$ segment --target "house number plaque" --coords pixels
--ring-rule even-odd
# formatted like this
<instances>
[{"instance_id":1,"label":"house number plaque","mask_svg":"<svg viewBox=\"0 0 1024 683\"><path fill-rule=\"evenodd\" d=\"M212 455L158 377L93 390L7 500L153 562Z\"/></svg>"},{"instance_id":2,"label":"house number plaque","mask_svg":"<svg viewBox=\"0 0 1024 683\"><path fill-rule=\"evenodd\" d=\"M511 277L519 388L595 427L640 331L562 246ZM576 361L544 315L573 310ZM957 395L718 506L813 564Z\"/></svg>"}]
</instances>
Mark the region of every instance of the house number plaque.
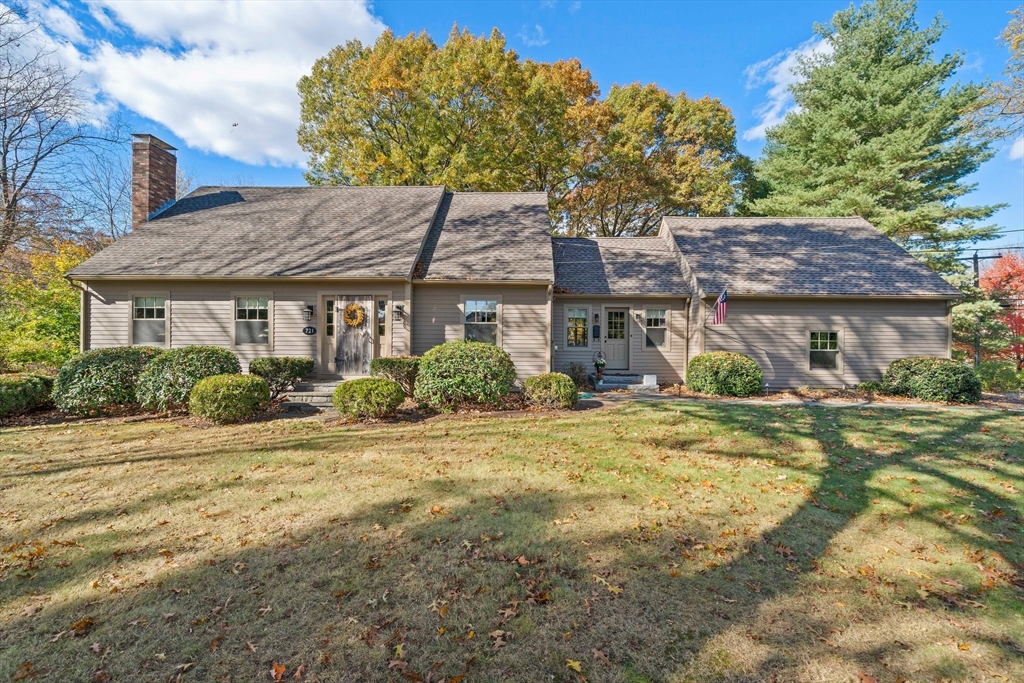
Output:
<instances>
[{"instance_id":1,"label":"house number plaque","mask_svg":"<svg viewBox=\"0 0 1024 683\"><path fill-rule=\"evenodd\" d=\"M317 331L316 327L308 326L303 328L302 332L306 335L315 335Z\"/></svg>"}]
</instances>

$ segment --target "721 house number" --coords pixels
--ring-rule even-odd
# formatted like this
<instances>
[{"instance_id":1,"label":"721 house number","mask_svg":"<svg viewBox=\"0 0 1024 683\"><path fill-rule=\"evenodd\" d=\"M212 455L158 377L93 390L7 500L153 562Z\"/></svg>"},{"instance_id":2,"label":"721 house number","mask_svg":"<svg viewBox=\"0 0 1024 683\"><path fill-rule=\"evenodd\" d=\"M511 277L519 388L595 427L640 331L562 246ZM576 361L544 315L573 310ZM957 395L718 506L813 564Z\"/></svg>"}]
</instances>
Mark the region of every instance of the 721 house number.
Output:
<instances>
[{"instance_id":1,"label":"721 house number","mask_svg":"<svg viewBox=\"0 0 1024 683\"><path fill-rule=\"evenodd\" d=\"M303 328L302 332L306 335L315 335L317 331L315 327L309 326Z\"/></svg>"}]
</instances>

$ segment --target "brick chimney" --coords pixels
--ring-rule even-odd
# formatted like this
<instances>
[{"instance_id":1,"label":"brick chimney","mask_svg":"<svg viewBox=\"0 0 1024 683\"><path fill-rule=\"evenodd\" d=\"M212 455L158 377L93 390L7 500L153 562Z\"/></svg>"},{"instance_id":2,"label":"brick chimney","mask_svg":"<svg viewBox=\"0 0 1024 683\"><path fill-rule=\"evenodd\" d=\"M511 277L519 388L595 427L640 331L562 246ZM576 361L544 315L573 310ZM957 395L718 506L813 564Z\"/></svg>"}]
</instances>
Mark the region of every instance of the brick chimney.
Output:
<instances>
[{"instance_id":1,"label":"brick chimney","mask_svg":"<svg viewBox=\"0 0 1024 683\"><path fill-rule=\"evenodd\" d=\"M148 221L156 212L164 208L176 199L176 163L175 148L152 135L146 134L133 134L132 189L132 223L133 229Z\"/></svg>"}]
</instances>

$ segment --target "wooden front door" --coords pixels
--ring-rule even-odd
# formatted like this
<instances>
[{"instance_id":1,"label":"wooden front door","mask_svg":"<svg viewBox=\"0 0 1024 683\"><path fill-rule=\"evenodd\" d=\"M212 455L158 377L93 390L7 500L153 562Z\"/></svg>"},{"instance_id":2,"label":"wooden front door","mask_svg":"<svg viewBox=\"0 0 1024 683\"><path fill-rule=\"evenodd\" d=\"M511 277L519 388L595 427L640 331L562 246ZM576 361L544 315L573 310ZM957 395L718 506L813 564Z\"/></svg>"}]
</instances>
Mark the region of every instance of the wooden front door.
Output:
<instances>
[{"instance_id":1,"label":"wooden front door","mask_svg":"<svg viewBox=\"0 0 1024 683\"><path fill-rule=\"evenodd\" d=\"M376 314L373 296L364 295L345 295L336 297L334 307L334 373L344 378L369 375L369 365L373 356L374 342L374 331L376 324Z\"/></svg>"},{"instance_id":2,"label":"wooden front door","mask_svg":"<svg viewBox=\"0 0 1024 683\"><path fill-rule=\"evenodd\" d=\"M628 348L629 350L628 308L606 308L605 313L606 322L605 327L605 333L602 344L606 362L606 370L627 370L629 366Z\"/></svg>"}]
</instances>

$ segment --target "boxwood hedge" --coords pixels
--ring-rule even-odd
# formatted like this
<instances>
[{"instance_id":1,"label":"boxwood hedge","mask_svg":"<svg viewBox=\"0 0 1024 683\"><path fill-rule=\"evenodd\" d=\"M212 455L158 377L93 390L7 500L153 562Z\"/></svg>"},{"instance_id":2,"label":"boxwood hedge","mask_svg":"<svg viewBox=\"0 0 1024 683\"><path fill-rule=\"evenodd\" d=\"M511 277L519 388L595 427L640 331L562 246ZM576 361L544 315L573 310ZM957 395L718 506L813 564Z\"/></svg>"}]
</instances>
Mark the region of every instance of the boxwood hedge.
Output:
<instances>
[{"instance_id":1,"label":"boxwood hedge","mask_svg":"<svg viewBox=\"0 0 1024 683\"><path fill-rule=\"evenodd\" d=\"M74 357L60 369L54 382L52 394L56 407L63 412L80 415L96 415L116 406L136 405L137 401L136 385L139 377L148 364L165 353L164 349L144 346L126 346L91 350Z\"/></svg>"},{"instance_id":2,"label":"boxwood hedge","mask_svg":"<svg viewBox=\"0 0 1024 683\"><path fill-rule=\"evenodd\" d=\"M937 401L955 403L974 403L981 399L982 383L976 371L972 368L958 361L943 358L925 357L910 357L896 360L890 364L883 375L882 386L887 393L917 398L928 401Z\"/></svg>"},{"instance_id":3,"label":"boxwood hedge","mask_svg":"<svg viewBox=\"0 0 1024 683\"><path fill-rule=\"evenodd\" d=\"M439 410L450 410L461 403L473 403L498 405L501 398L511 392L516 378L515 366L508 353L493 344L478 342L451 341L432 348L421 357L414 395L418 401Z\"/></svg>"},{"instance_id":4,"label":"boxwood hedge","mask_svg":"<svg viewBox=\"0 0 1024 683\"><path fill-rule=\"evenodd\" d=\"M401 385L407 396L413 397L415 389L415 384L419 369L420 357L399 356L397 357L381 357L372 359L370 365L370 372L372 376L383 377L396 381Z\"/></svg>"},{"instance_id":5,"label":"boxwood hedge","mask_svg":"<svg viewBox=\"0 0 1024 683\"><path fill-rule=\"evenodd\" d=\"M272 398L275 398L305 377L309 376L314 371L314 362L312 358L296 357L264 357L250 360L249 369L250 374L262 377L269 386Z\"/></svg>"},{"instance_id":6,"label":"boxwood hedge","mask_svg":"<svg viewBox=\"0 0 1024 683\"><path fill-rule=\"evenodd\" d=\"M250 419L266 406L271 398L270 388L264 379L256 375L222 374L204 378L198 381L192 389L189 398L189 413L221 424L239 422Z\"/></svg>"},{"instance_id":7,"label":"boxwood hedge","mask_svg":"<svg viewBox=\"0 0 1024 683\"><path fill-rule=\"evenodd\" d=\"M711 352L695 356L688 364L686 382L687 387L694 391L705 394L744 397L756 394L761 390L763 379L762 371L754 360L743 354L728 352Z\"/></svg>"},{"instance_id":8,"label":"boxwood hedge","mask_svg":"<svg viewBox=\"0 0 1024 683\"><path fill-rule=\"evenodd\" d=\"M52 378L39 375L25 374L19 375L0 376L0 417L19 415L51 404Z\"/></svg>"},{"instance_id":9,"label":"boxwood hedge","mask_svg":"<svg viewBox=\"0 0 1024 683\"><path fill-rule=\"evenodd\" d=\"M574 409L577 403L579 391L573 379L564 373L551 372L526 379L524 389L524 396L531 405L550 408Z\"/></svg>"},{"instance_id":10,"label":"boxwood hedge","mask_svg":"<svg viewBox=\"0 0 1024 683\"><path fill-rule=\"evenodd\" d=\"M393 380L381 377L372 377L346 381L336 387L331 401L339 413L355 419L366 418L381 418L392 415L405 398L405 392L399 383Z\"/></svg>"},{"instance_id":11,"label":"boxwood hedge","mask_svg":"<svg viewBox=\"0 0 1024 683\"><path fill-rule=\"evenodd\" d=\"M226 374L240 374L241 368L237 356L229 350L212 346L188 346L163 353L148 364L138 378L137 389L138 402L143 408L162 410L187 407L190 391L199 380L210 376Z\"/></svg>"}]
</instances>

